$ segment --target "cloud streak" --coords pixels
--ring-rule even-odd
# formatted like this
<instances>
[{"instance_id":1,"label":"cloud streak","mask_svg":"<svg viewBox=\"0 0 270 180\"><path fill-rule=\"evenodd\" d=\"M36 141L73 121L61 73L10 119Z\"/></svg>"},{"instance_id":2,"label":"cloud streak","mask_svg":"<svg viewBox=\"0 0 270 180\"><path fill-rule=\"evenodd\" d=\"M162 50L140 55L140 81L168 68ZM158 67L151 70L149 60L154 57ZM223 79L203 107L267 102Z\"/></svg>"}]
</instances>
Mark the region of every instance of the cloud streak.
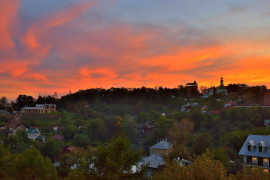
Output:
<instances>
[{"instance_id":1,"label":"cloud streak","mask_svg":"<svg viewBox=\"0 0 270 180\"><path fill-rule=\"evenodd\" d=\"M51 94L56 90L60 95L66 93L70 90L74 92L81 89L100 87L108 88L113 87L138 87L145 86L150 87L161 86L173 87L191 81L196 80L202 85L218 84L221 72L225 77L225 83L247 83L251 85L264 84L269 85L270 76L268 72L269 62L269 40L265 39L266 33L261 36L257 36L255 40L244 36L231 35L215 29L209 29L204 26L198 26L188 21L180 23L177 27L169 27L165 25L145 22L134 22L108 16L104 9L109 10L116 4L111 4L105 8L100 8L105 1L89 1L73 4L68 7L42 17L30 18L21 12L20 1L11 0L9 1L1 1L0 8L0 36L1 40L0 45L0 82L6 86L0 88L0 95L5 95L13 99L19 94L30 94L36 97L39 93ZM241 14L248 10L239 6L232 6L229 10ZM210 23L214 19L209 19L206 23ZM226 18L221 14L220 19Z\"/></svg>"}]
</instances>

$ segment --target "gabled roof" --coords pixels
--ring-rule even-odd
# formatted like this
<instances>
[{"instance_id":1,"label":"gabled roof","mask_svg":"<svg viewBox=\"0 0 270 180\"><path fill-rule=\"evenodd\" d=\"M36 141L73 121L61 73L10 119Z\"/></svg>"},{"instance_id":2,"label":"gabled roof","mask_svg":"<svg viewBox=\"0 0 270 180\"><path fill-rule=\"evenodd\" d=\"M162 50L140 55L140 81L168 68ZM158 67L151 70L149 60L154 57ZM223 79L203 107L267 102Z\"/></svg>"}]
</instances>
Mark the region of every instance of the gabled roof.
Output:
<instances>
[{"instance_id":1,"label":"gabled roof","mask_svg":"<svg viewBox=\"0 0 270 180\"><path fill-rule=\"evenodd\" d=\"M149 156L145 158L140 161L139 162L139 166L140 168L143 164L144 165L148 164L148 167L153 168L158 168L160 166L165 164L163 158L159 156L154 155L150 155L152 156Z\"/></svg>"},{"instance_id":2,"label":"gabled roof","mask_svg":"<svg viewBox=\"0 0 270 180\"><path fill-rule=\"evenodd\" d=\"M270 144L270 136L268 135L249 135L246 140L241 149L239 153L239 155L244 156L250 156L263 157L270 158L270 150L269 152ZM256 146L256 148L254 148L250 151L249 152L247 146L249 145ZM265 147L263 151L264 152L259 152L258 146L262 146Z\"/></svg>"},{"instance_id":3,"label":"gabled roof","mask_svg":"<svg viewBox=\"0 0 270 180\"><path fill-rule=\"evenodd\" d=\"M53 139L64 140L64 137L58 134L56 134L52 137L55 138Z\"/></svg>"},{"instance_id":4,"label":"gabled roof","mask_svg":"<svg viewBox=\"0 0 270 180\"><path fill-rule=\"evenodd\" d=\"M161 141L158 143L150 147L150 149L169 149L172 145L168 142L164 140L162 141Z\"/></svg>"}]
</instances>

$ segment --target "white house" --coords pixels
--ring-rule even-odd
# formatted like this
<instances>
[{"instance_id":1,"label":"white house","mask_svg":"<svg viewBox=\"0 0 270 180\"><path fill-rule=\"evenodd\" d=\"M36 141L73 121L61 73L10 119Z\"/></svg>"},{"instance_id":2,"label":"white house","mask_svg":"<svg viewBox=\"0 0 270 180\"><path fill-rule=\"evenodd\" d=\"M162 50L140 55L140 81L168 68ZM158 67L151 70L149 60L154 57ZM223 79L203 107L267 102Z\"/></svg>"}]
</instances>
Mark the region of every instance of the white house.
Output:
<instances>
[{"instance_id":1,"label":"white house","mask_svg":"<svg viewBox=\"0 0 270 180\"><path fill-rule=\"evenodd\" d=\"M270 169L270 136L268 135L249 135L246 140L241 149L239 153L239 155L243 157L243 161L245 165L252 167L256 165L257 166L261 168L265 169L265 171L269 171Z\"/></svg>"}]
</instances>

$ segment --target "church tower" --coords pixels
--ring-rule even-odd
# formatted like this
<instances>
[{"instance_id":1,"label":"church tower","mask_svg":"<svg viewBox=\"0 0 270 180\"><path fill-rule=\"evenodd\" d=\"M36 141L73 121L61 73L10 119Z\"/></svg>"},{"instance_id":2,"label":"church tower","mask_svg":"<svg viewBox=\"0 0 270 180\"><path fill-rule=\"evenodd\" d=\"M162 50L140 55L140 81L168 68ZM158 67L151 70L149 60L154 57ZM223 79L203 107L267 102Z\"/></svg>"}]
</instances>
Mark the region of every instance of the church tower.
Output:
<instances>
[{"instance_id":1,"label":"church tower","mask_svg":"<svg viewBox=\"0 0 270 180\"><path fill-rule=\"evenodd\" d=\"M222 75L221 74L220 86L224 86L224 83Z\"/></svg>"}]
</instances>

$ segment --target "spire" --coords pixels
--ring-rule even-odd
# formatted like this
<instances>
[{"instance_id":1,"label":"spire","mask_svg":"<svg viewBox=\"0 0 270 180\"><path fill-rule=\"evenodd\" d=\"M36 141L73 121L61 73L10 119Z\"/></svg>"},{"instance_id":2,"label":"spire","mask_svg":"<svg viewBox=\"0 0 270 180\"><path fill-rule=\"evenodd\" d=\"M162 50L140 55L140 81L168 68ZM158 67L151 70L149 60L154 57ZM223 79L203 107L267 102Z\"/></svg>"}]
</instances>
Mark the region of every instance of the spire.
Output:
<instances>
[{"instance_id":1,"label":"spire","mask_svg":"<svg viewBox=\"0 0 270 180\"><path fill-rule=\"evenodd\" d=\"M224 84L222 74L221 75L220 86L224 86Z\"/></svg>"}]
</instances>

